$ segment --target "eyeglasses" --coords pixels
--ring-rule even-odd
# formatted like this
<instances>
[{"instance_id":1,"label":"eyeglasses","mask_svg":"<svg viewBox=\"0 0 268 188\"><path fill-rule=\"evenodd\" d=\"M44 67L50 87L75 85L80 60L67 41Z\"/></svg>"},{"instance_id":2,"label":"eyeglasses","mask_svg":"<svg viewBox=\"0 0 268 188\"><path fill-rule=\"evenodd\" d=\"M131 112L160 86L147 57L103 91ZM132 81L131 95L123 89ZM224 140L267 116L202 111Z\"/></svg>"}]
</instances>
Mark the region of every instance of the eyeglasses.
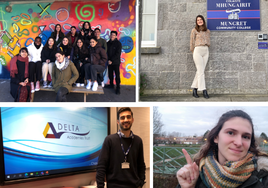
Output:
<instances>
[{"instance_id":1,"label":"eyeglasses","mask_svg":"<svg viewBox=\"0 0 268 188\"><path fill-rule=\"evenodd\" d=\"M126 115L128 116L122 116L121 115L120 120L125 120L125 118L130 119L133 117L130 115Z\"/></svg>"}]
</instances>

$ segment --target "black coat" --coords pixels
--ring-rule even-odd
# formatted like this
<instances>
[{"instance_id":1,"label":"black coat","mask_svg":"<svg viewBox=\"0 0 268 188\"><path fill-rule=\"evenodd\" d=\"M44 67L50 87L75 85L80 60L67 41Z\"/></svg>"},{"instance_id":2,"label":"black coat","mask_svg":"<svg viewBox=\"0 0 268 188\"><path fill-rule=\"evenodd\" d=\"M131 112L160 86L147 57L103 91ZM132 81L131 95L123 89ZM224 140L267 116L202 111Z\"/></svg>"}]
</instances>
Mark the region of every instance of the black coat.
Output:
<instances>
[{"instance_id":1,"label":"black coat","mask_svg":"<svg viewBox=\"0 0 268 188\"><path fill-rule=\"evenodd\" d=\"M110 65L120 65L121 61L121 56L122 46L121 42L117 39L116 39L113 41L109 40L107 44L107 48L108 60L112 61L112 64Z\"/></svg>"},{"instance_id":2,"label":"black coat","mask_svg":"<svg viewBox=\"0 0 268 188\"><path fill-rule=\"evenodd\" d=\"M102 47L100 43L96 43L98 44L94 47L89 47L89 51L88 62L89 60L91 64L96 65L101 65L105 67L105 64L107 60L107 55L105 51Z\"/></svg>"},{"instance_id":3,"label":"black coat","mask_svg":"<svg viewBox=\"0 0 268 188\"><path fill-rule=\"evenodd\" d=\"M72 47L75 47L77 43L78 38L78 34L76 31L74 38L75 36L74 44L73 42ZM66 34L66 38L67 36L70 43L72 42L72 37L70 36L72 36L71 32L69 32Z\"/></svg>"},{"instance_id":4,"label":"black coat","mask_svg":"<svg viewBox=\"0 0 268 188\"><path fill-rule=\"evenodd\" d=\"M25 62L24 62L17 60L17 64L18 74L15 74L15 78L11 77L10 84L10 93L15 100L16 102L16 100L19 96L18 97L19 87L20 85L19 84L20 82L24 82L26 78L25 77ZM26 101L29 101L30 93L30 87L28 86L26 86L28 91L28 100Z\"/></svg>"},{"instance_id":5,"label":"black coat","mask_svg":"<svg viewBox=\"0 0 268 188\"><path fill-rule=\"evenodd\" d=\"M262 170L259 171L259 172L256 170L252 172L252 174L249 179L248 179L241 185L237 188L268 188L268 171ZM202 181L200 177L199 175L199 177L196 184L195 188L207 188L203 182ZM181 186L179 184L175 187L177 188L181 188Z\"/></svg>"},{"instance_id":6,"label":"black coat","mask_svg":"<svg viewBox=\"0 0 268 188\"><path fill-rule=\"evenodd\" d=\"M56 50L47 48L43 48L41 54L41 58L42 62L46 62L47 59L51 60L49 61L51 62L55 62L56 58L55 59Z\"/></svg>"},{"instance_id":7,"label":"black coat","mask_svg":"<svg viewBox=\"0 0 268 188\"><path fill-rule=\"evenodd\" d=\"M80 51L77 46L75 48L74 46L73 55L73 62L79 62L79 61L83 63L87 63L88 62L84 59L86 59L88 54L88 50L82 47L82 48Z\"/></svg>"}]
</instances>

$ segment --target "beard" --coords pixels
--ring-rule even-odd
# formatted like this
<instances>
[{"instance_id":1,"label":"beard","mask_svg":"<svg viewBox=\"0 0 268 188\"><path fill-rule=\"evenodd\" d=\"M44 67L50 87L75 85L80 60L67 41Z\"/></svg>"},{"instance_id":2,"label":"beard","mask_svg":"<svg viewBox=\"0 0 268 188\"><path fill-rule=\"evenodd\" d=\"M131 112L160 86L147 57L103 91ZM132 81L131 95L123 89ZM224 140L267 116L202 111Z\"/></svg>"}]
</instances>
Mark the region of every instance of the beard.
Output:
<instances>
[{"instance_id":1,"label":"beard","mask_svg":"<svg viewBox=\"0 0 268 188\"><path fill-rule=\"evenodd\" d=\"M119 125L121 130L123 131L127 131L131 129L132 125L132 124L129 120L128 122L120 123Z\"/></svg>"}]
</instances>

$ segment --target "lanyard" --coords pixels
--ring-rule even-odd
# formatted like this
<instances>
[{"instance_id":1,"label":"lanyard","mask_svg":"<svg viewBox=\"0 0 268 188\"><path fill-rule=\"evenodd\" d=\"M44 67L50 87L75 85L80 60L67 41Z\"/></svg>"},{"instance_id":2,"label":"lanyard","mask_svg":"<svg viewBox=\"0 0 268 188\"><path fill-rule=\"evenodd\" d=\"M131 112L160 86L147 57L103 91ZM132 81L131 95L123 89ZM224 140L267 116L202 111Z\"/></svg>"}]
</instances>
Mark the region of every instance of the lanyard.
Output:
<instances>
[{"instance_id":1,"label":"lanyard","mask_svg":"<svg viewBox=\"0 0 268 188\"><path fill-rule=\"evenodd\" d=\"M133 141L133 136L131 136L132 140L131 143L128 148L126 152L125 152L122 141L122 137L120 133L119 135L121 144L122 150L125 156L125 163L127 159L127 156L131 148Z\"/></svg>"}]
</instances>

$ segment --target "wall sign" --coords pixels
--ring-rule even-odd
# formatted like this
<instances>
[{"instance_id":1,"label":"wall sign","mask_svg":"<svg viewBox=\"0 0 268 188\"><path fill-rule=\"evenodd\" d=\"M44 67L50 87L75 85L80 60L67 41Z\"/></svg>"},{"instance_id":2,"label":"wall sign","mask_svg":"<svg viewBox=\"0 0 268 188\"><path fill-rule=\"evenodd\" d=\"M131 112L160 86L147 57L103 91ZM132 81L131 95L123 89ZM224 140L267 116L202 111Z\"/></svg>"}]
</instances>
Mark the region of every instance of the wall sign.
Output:
<instances>
[{"instance_id":1,"label":"wall sign","mask_svg":"<svg viewBox=\"0 0 268 188\"><path fill-rule=\"evenodd\" d=\"M268 49L268 43L266 42L258 42L258 49Z\"/></svg>"},{"instance_id":2,"label":"wall sign","mask_svg":"<svg viewBox=\"0 0 268 188\"><path fill-rule=\"evenodd\" d=\"M259 0L207 0L207 25L210 30L260 30L260 9Z\"/></svg>"}]
</instances>

